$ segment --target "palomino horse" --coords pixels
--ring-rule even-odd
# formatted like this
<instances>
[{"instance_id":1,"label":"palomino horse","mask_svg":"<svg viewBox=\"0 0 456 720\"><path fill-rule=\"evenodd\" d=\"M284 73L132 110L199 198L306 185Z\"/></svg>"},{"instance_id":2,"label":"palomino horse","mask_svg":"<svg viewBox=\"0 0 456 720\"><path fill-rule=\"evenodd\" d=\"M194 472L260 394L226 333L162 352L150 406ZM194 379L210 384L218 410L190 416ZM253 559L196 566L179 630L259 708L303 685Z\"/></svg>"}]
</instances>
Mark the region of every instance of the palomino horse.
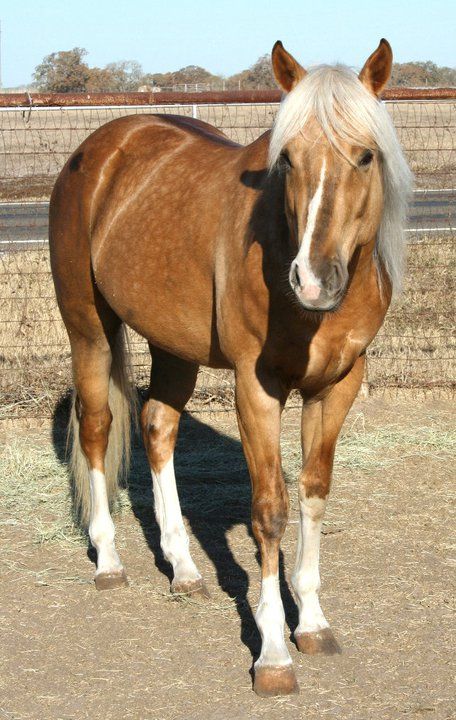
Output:
<instances>
[{"instance_id":1,"label":"palomino horse","mask_svg":"<svg viewBox=\"0 0 456 720\"><path fill-rule=\"evenodd\" d=\"M261 554L261 592L256 619L263 643L255 667L254 690L261 695L286 694L298 690L292 661L284 639L284 613L278 581L279 545L288 520L288 496L281 469L280 436L281 413L290 390L297 387L303 397L302 434L304 465L299 481L300 523L296 565L291 580L299 608L299 623L293 637L303 653L333 653L339 650L319 603L319 544L337 437L362 381L366 349L381 326L392 295L400 283L404 250L402 231L411 178L389 116L378 98L390 75L393 53L384 39L357 76L344 66L322 66L306 72L277 41L271 58L276 79L285 93L273 129L243 148L206 123L182 117L153 115L129 116L110 122L93 133L68 160L54 188L49 212L52 267L58 301L71 343L75 391L73 419L73 468L79 503L97 554L96 587L101 590L126 584L126 575L115 548L114 528L109 509L123 456L128 455L129 393L124 364L123 322L148 340L153 358L149 397L141 413L142 432L151 468L156 513L163 552L173 568L172 591L207 594L202 578L191 556L176 489L173 454L180 416L193 391L199 365L235 369L237 419L252 481L252 527Z\"/></svg>"}]
</instances>

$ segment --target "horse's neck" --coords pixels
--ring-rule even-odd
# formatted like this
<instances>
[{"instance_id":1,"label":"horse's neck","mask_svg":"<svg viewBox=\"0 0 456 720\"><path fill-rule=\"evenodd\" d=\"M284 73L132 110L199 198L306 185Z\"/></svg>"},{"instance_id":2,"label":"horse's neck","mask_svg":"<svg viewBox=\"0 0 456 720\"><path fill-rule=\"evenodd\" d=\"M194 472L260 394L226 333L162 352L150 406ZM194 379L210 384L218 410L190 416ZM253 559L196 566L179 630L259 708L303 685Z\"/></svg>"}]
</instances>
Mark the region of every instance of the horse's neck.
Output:
<instances>
[{"instance_id":1,"label":"horse's neck","mask_svg":"<svg viewBox=\"0 0 456 720\"><path fill-rule=\"evenodd\" d=\"M346 294L337 312L325 314L325 323L330 327L342 326L346 328L354 329L363 327L367 329L371 327L375 335L383 320L391 299L391 284L388 277L383 269L378 267L374 254L375 248L375 238L369 244L358 249L355 253L349 266L349 280Z\"/></svg>"}]
</instances>

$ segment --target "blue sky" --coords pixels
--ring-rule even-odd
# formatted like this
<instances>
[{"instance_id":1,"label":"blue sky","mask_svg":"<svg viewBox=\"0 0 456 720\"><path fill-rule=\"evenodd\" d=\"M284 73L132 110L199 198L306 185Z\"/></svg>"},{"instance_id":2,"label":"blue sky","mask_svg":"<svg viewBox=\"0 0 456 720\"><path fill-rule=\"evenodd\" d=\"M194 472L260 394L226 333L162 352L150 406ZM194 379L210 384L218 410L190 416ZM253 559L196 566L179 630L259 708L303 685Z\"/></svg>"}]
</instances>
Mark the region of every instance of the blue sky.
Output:
<instances>
[{"instance_id":1,"label":"blue sky","mask_svg":"<svg viewBox=\"0 0 456 720\"><path fill-rule=\"evenodd\" d=\"M397 62L431 60L440 65L456 67L456 2L452 0L394 0L319 0L311 2L300 1L234 0L218 2L214 0L175 1L132 0L127 3L111 0L47 0L6 0L0 7L2 26L2 80L5 87L29 82L35 66L49 53L78 46L88 49L88 65L103 66L111 61L134 60L140 62L146 72L160 72L177 69L190 64L200 65L215 73L230 75L252 65L259 56L269 52L275 40L279 39L304 64L339 61L359 68L383 35L390 40Z\"/></svg>"}]
</instances>

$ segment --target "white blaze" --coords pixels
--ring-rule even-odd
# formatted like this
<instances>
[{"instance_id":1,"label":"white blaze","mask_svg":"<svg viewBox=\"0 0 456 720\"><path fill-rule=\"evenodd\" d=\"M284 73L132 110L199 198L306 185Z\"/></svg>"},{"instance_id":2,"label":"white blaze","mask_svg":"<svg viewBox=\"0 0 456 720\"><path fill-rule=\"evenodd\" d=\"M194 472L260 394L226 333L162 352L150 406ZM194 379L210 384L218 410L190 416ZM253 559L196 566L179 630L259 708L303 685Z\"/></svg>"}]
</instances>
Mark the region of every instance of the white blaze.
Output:
<instances>
[{"instance_id":1,"label":"white blaze","mask_svg":"<svg viewBox=\"0 0 456 720\"><path fill-rule=\"evenodd\" d=\"M90 469L89 474L91 503L90 504L89 536L93 545L97 551L97 569L96 574L107 572L121 572L123 568L115 547L115 528L110 514L106 486L105 475L100 471L96 469Z\"/></svg>"},{"instance_id":2,"label":"white blaze","mask_svg":"<svg viewBox=\"0 0 456 720\"><path fill-rule=\"evenodd\" d=\"M285 644L284 635L285 616L280 591L278 575L272 575L262 579L260 600L255 616L256 622L262 638L261 654L254 666L278 666L292 664L291 658Z\"/></svg>"},{"instance_id":3,"label":"white blaze","mask_svg":"<svg viewBox=\"0 0 456 720\"><path fill-rule=\"evenodd\" d=\"M326 503L326 499L314 498L307 498L300 502L300 512L301 520L298 538L298 548L295 568L291 581L297 597L299 612L299 623L294 634L317 631L329 626L320 606L318 594L320 587L319 562L320 538L322 524Z\"/></svg>"},{"instance_id":4,"label":"white blaze","mask_svg":"<svg viewBox=\"0 0 456 720\"><path fill-rule=\"evenodd\" d=\"M318 213L322 200L324 192L324 185L326 170L326 159L324 158L321 166L319 183L315 193L309 202L306 227L304 232L299 250L294 262L297 264L301 281L302 291L306 295L311 299L317 299L321 288L321 282L314 274L311 268L310 261L310 250Z\"/></svg>"},{"instance_id":5,"label":"white blaze","mask_svg":"<svg viewBox=\"0 0 456 720\"><path fill-rule=\"evenodd\" d=\"M171 458L160 472L151 471L152 475L154 496L155 512L161 533L161 545L165 558L173 565L174 579L182 582L202 579L191 557L189 550L189 540L183 522L177 489L174 470L173 457Z\"/></svg>"}]
</instances>

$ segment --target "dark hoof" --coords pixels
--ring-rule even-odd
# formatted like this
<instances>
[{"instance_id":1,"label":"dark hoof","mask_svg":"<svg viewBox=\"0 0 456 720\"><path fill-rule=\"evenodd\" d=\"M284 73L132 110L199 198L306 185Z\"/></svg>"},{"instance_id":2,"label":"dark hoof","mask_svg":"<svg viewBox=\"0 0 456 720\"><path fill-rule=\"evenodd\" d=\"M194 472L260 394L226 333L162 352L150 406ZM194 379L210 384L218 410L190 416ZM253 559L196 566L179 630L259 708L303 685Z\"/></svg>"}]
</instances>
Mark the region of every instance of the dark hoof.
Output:
<instances>
[{"instance_id":1,"label":"dark hoof","mask_svg":"<svg viewBox=\"0 0 456 720\"><path fill-rule=\"evenodd\" d=\"M262 697L272 697L299 693L299 687L294 670L292 665L284 666L261 666L255 669L253 688L256 694Z\"/></svg>"},{"instance_id":2,"label":"dark hoof","mask_svg":"<svg viewBox=\"0 0 456 720\"><path fill-rule=\"evenodd\" d=\"M197 580L176 582L174 580L171 585L171 590L172 594L186 596L199 597L203 599L210 599L210 594L202 578Z\"/></svg>"},{"instance_id":3,"label":"dark hoof","mask_svg":"<svg viewBox=\"0 0 456 720\"><path fill-rule=\"evenodd\" d=\"M341 654L342 651L333 634L330 628L326 628L313 632L306 632L294 635L299 652L310 655L322 654L326 655Z\"/></svg>"},{"instance_id":4,"label":"dark hoof","mask_svg":"<svg viewBox=\"0 0 456 720\"><path fill-rule=\"evenodd\" d=\"M129 585L126 573L124 569L120 571L114 572L101 572L95 576L95 586L98 591L109 590L127 586Z\"/></svg>"}]
</instances>

